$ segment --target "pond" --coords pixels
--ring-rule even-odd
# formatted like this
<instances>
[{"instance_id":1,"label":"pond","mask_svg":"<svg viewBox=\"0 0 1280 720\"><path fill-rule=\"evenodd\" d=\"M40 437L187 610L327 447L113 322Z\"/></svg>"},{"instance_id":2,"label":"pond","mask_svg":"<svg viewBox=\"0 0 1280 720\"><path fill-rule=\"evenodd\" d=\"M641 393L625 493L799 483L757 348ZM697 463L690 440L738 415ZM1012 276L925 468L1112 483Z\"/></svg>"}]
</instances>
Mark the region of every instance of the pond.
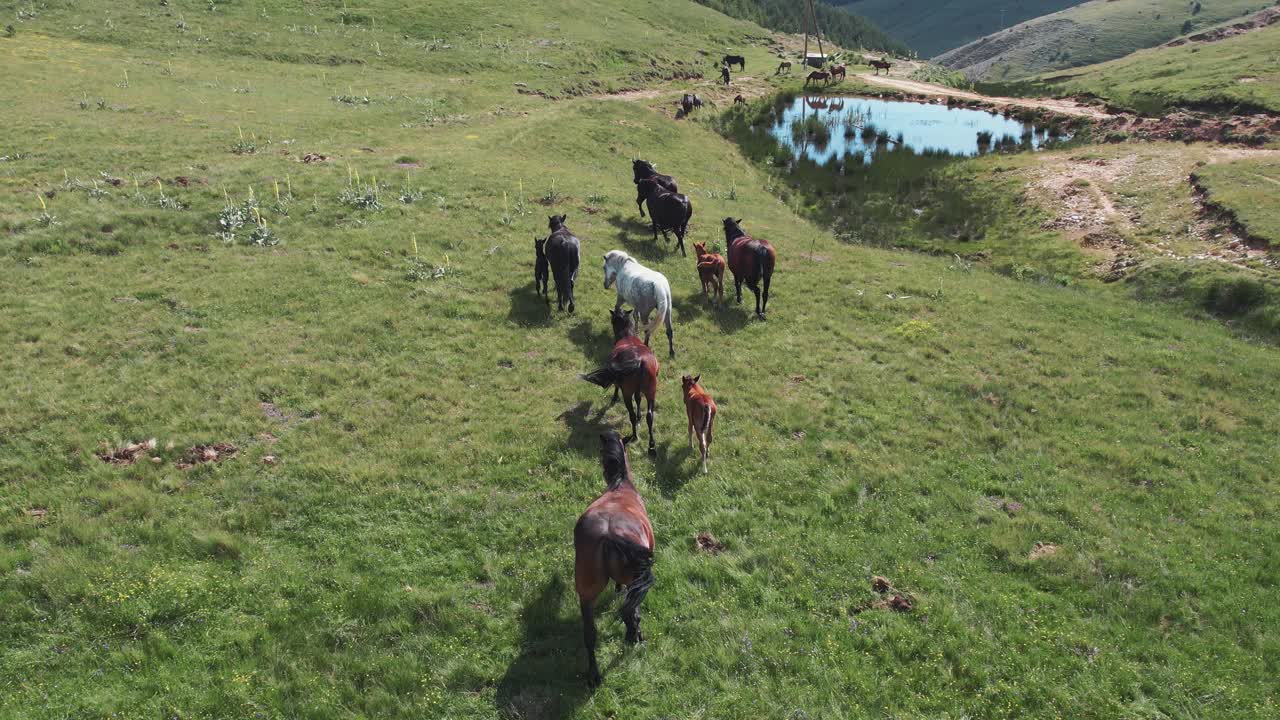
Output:
<instances>
[{"instance_id":1,"label":"pond","mask_svg":"<svg viewBox=\"0 0 1280 720\"><path fill-rule=\"evenodd\" d=\"M953 108L940 104L855 97L801 96L775 109L769 134L796 156L824 165L836 159L860 159L864 163L874 163L877 152L909 150L919 155L968 157L996 149L1037 149L1058 138L1059 129L1043 128L995 113L967 108Z\"/></svg>"}]
</instances>

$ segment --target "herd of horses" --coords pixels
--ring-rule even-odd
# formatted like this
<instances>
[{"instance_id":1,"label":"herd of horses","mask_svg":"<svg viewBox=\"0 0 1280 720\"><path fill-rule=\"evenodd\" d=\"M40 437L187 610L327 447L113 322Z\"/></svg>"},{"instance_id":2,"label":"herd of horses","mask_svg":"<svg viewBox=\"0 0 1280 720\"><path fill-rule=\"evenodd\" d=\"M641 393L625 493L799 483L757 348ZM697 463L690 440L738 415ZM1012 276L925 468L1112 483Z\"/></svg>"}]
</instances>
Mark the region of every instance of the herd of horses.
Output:
<instances>
[{"instance_id":1,"label":"herd of horses","mask_svg":"<svg viewBox=\"0 0 1280 720\"><path fill-rule=\"evenodd\" d=\"M621 249L603 254L603 288L616 288L617 300L610 314L614 342L607 363L581 378L614 392L613 401L623 398L631 425L631 436L624 439L616 430L601 434L601 453L606 489L585 511L575 527L575 586L580 602L588 660L588 683L595 688L601 678L595 655L596 637L594 610L596 600L612 580L626 594L620 611L629 644L641 641L639 606L653 582L654 536L643 501L633 483L625 446L638 439L642 402L648 431L648 453L656 453L654 426L660 364L649 343L660 326L665 329L670 357L675 358L671 286L664 274L646 267ZM767 240L752 237L742 229L742 219L727 217L722 221L727 258L708 251L705 242L694 243L695 265L704 295L722 306L724 273L727 268L734 279L736 302L741 303L744 284L755 294L755 316L765 319L777 253ZM558 310L575 313L575 287L580 264L581 241L567 228L565 214L548 216L549 236L535 239L534 291L549 303L548 280L554 282ZM675 177L659 173L652 163L637 158L632 165L638 213L650 220L656 242L659 231L669 242L671 232L682 255L693 207L689 197L680 193ZM682 384L690 446L698 448L703 473L707 471L717 405L701 383L701 376L683 375ZM638 323L644 327L643 341L637 334Z\"/></svg>"},{"instance_id":2,"label":"herd of horses","mask_svg":"<svg viewBox=\"0 0 1280 720\"><path fill-rule=\"evenodd\" d=\"M637 440L643 403L651 456L656 452L654 428L660 364L649 342L660 326L665 329L670 357L675 358L671 286L664 274L646 267L621 249L603 254L603 288L616 288L617 300L610 314L614 342L606 364L580 377L605 389L614 389L613 401L623 398L632 430L627 439L611 429L600 436L605 490L580 516L574 530L575 580L588 659L588 684L595 688L602 680L596 657L595 603L611 581L625 593L620 612L629 645L642 641L639 606L655 581L653 571L655 538L642 498L633 481L625 446ZM741 218L725 217L722 222L727 257L707 251L706 242L694 242L695 266L704 296L723 306L724 273L727 268L733 277L736 302L741 303L744 283L755 294L755 316L765 319L777 253L769 242L744 232ZM660 231L668 244L673 233L682 258L693 206L688 196L680 193L676 178L658 172L652 163L637 158L632 166L638 212L649 219L655 244ZM549 216L549 236L535 239L535 291L549 303L548 278L555 282L557 309L575 313L575 286L580 263L581 241L567 228L565 214ZM689 443L698 447L703 473L707 472L717 406L698 375L681 377ZM808 73L805 84L843 79L848 71L843 64ZM722 79L727 86L731 64L745 71L745 57L727 54L721 61ZM703 104L696 94L685 94L679 103L684 116ZM877 73L890 67L888 60L870 60ZM775 74L791 71L791 62L783 60ZM643 341L637 333L638 323L644 327Z\"/></svg>"}]
</instances>

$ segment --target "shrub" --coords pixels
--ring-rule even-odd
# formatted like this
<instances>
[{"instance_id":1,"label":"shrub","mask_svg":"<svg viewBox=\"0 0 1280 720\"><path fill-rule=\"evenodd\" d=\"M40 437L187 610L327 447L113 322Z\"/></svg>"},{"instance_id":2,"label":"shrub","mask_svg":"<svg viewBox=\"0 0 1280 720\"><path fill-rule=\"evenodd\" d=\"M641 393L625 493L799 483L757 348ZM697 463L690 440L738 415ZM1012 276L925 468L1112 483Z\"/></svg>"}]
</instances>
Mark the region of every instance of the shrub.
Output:
<instances>
[{"instance_id":1,"label":"shrub","mask_svg":"<svg viewBox=\"0 0 1280 720\"><path fill-rule=\"evenodd\" d=\"M1206 309L1217 314L1231 316L1242 315L1264 304L1267 299L1267 289L1262 283L1254 279L1245 277L1217 278L1206 288L1203 302Z\"/></svg>"}]
</instances>

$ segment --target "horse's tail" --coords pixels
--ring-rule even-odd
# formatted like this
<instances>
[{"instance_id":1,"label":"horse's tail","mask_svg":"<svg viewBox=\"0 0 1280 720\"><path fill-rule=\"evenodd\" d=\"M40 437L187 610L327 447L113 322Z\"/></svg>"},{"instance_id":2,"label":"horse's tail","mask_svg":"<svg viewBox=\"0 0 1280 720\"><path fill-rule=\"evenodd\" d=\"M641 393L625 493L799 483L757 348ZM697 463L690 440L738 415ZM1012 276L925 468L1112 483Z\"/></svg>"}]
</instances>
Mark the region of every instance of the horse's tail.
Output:
<instances>
[{"instance_id":1,"label":"horse's tail","mask_svg":"<svg viewBox=\"0 0 1280 720\"><path fill-rule=\"evenodd\" d=\"M621 612L625 618L635 611L655 580L652 570L654 559L653 550L631 540L608 535L604 540L606 568L611 557L616 557L631 575L631 581L628 585Z\"/></svg>"},{"instance_id":2,"label":"horse's tail","mask_svg":"<svg viewBox=\"0 0 1280 720\"><path fill-rule=\"evenodd\" d=\"M687 233L687 227L692 216L693 212L693 208L691 200L686 196L682 196L684 199L683 206L684 212L684 216L681 222L681 235Z\"/></svg>"},{"instance_id":3,"label":"horse's tail","mask_svg":"<svg viewBox=\"0 0 1280 720\"><path fill-rule=\"evenodd\" d=\"M643 364L639 356L624 360L614 361L594 371L580 376L582 379L604 388L612 387L641 368Z\"/></svg>"},{"instance_id":4,"label":"horse's tail","mask_svg":"<svg viewBox=\"0 0 1280 720\"><path fill-rule=\"evenodd\" d=\"M766 287L772 273L773 267L773 258L768 248L762 245L758 245L755 249L756 263L756 278L766 283Z\"/></svg>"}]
</instances>

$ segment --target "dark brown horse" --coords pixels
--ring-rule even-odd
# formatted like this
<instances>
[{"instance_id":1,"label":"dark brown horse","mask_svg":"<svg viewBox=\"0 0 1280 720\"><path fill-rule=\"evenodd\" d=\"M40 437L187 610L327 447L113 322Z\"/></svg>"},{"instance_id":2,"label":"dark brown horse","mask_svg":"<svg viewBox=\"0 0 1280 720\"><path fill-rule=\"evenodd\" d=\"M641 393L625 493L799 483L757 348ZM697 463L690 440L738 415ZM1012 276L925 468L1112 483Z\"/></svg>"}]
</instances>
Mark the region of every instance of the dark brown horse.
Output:
<instances>
[{"instance_id":1,"label":"dark brown horse","mask_svg":"<svg viewBox=\"0 0 1280 720\"><path fill-rule=\"evenodd\" d=\"M596 688L602 680L596 659L595 602L611 580L627 589L619 615L626 626L626 641L632 645L641 641L639 605L655 581L653 571L655 541L644 503L634 484L626 455L626 448L618 433L610 431L601 435L601 455L606 489L579 518L574 529L575 569L575 588L579 598L583 624L584 641L588 656L588 685Z\"/></svg>"},{"instance_id":2,"label":"dark brown horse","mask_svg":"<svg viewBox=\"0 0 1280 720\"><path fill-rule=\"evenodd\" d=\"M877 60L873 59L869 61L869 65L876 69L874 75L878 75L880 70L884 70L887 75L891 67L891 63L886 60Z\"/></svg>"},{"instance_id":3,"label":"dark brown horse","mask_svg":"<svg viewBox=\"0 0 1280 720\"><path fill-rule=\"evenodd\" d=\"M812 81L821 81L828 84L830 80L830 73L823 71L813 71L806 77L805 86L806 86Z\"/></svg>"},{"instance_id":4,"label":"dark brown horse","mask_svg":"<svg viewBox=\"0 0 1280 720\"><path fill-rule=\"evenodd\" d=\"M783 60L779 65L776 71L775 70L775 75L782 73L785 70L789 74L792 69L792 62L788 60Z\"/></svg>"},{"instance_id":5,"label":"dark brown horse","mask_svg":"<svg viewBox=\"0 0 1280 720\"><path fill-rule=\"evenodd\" d=\"M739 227L742 220L728 217L723 221L728 257L728 266L734 277L736 296L736 302L741 303L742 297L741 288L744 281L755 296L757 317L765 319L772 275L777 257L774 248L765 240L752 238ZM763 300L761 291L757 284L763 282Z\"/></svg>"},{"instance_id":6,"label":"dark brown horse","mask_svg":"<svg viewBox=\"0 0 1280 720\"><path fill-rule=\"evenodd\" d=\"M740 104L745 104L746 100L743 95L739 94L735 96L734 101L733 101L735 105Z\"/></svg>"},{"instance_id":7,"label":"dark brown horse","mask_svg":"<svg viewBox=\"0 0 1280 720\"><path fill-rule=\"evenodd\" d=\"M680 101L680 113L677 117L687 117L694 109L702 107L704 103L700 97L696 94L684 93Z\"/></svg>"},{"instance_id":8,"label":"dark brown horse","mask_svg":"<svg viewBox=\"0 0 1280 720\"><path fill-rule=\"evenodd\" d=\"M674 232L677 239L677 247L684 257L685 250L683 241L693 212L691 200L685 195L670 191L650 179L638 182L638 191L644 195L650 218L655 242L660 230L665 240L669 240L668 232Z\"/></svg>"},{"instance_id":9,"label":"dark brown horse","mask_svg":"<svg viewBox=\"0 0 1280 720\"><path fill-rule=\"evenodd\" d=\"M610 316L615 338L615 344L606 365L581 377L604 388L615 387L615 402L620 391L624 399L633 431L628 442L638 439L638 430L641 396L647 401L647 423L649 434L649 453L655 453L655 444L653 430L658 382L659 364L652 350L636 336L632 309L624 311L614 309Z\"/></svg>"},{"instance_id":10,"label":"dark brown horse","mask_svg":"<svg viewBox=\"0 0 1280 720\"><path fill-rule=\"evenodd\" d=\"M716 299L722 306L723 302L723 277L726 265L725 259L720 255L707 252L705 243L694 242L696 265L704 294Z\"/></svg>"},{"instance_id":11,"label":"dark brown horse","mask_svg":"<svg viewBox=\"0 0 1280 720\"><path fill-rule=\"evenodd\" d=\"M579 257L580 241L565 226L566 215L549 216L549 228L551 232L545 242L545 252L556 287L557 295L557 310L563 310L566 303L570 314L575 311L575 283L580 261Z\"/></svg>"},{"instance_id":12,"label":"dark brown horse","mask_svg":"<svg viewBox=\"0 0 1280 720\"><path fill-rule=\"evenodd\" d=\"M841 64L842 65L833 65L830 69L830 73L832 80L838 77L842 80L846 78L846 74L847 70L845 65Z\"/></svg>"},{"instance_id":13,"label":"dark brown horse","mask_svg":"<svg viewBox=\"0 0 1280 720\"><path fill-rule=\"evenodd\" d=\"M725 55L722 60L722 66L727 66L738 65L741 71L745 71L745 57L738 55Z\"/></svg>"},{"instance_id":14,"label":"dark brown horse","mask_svg":"<svg viewBox=\"0 0 1280 720\"><path fill-rule=\"evenodd\" d=\"M649 179L671 192L679 192L675 179L671 176L658 173L653 164L648 161L638 159L633 161L633 183L639 185L642 180ZM636 201L641 217L645 216L643 204L648 194L638 188ZM696 95L688 96L696 99ZM698 106L702 105L699 99Z\"/></svg>"}]
</instances>

